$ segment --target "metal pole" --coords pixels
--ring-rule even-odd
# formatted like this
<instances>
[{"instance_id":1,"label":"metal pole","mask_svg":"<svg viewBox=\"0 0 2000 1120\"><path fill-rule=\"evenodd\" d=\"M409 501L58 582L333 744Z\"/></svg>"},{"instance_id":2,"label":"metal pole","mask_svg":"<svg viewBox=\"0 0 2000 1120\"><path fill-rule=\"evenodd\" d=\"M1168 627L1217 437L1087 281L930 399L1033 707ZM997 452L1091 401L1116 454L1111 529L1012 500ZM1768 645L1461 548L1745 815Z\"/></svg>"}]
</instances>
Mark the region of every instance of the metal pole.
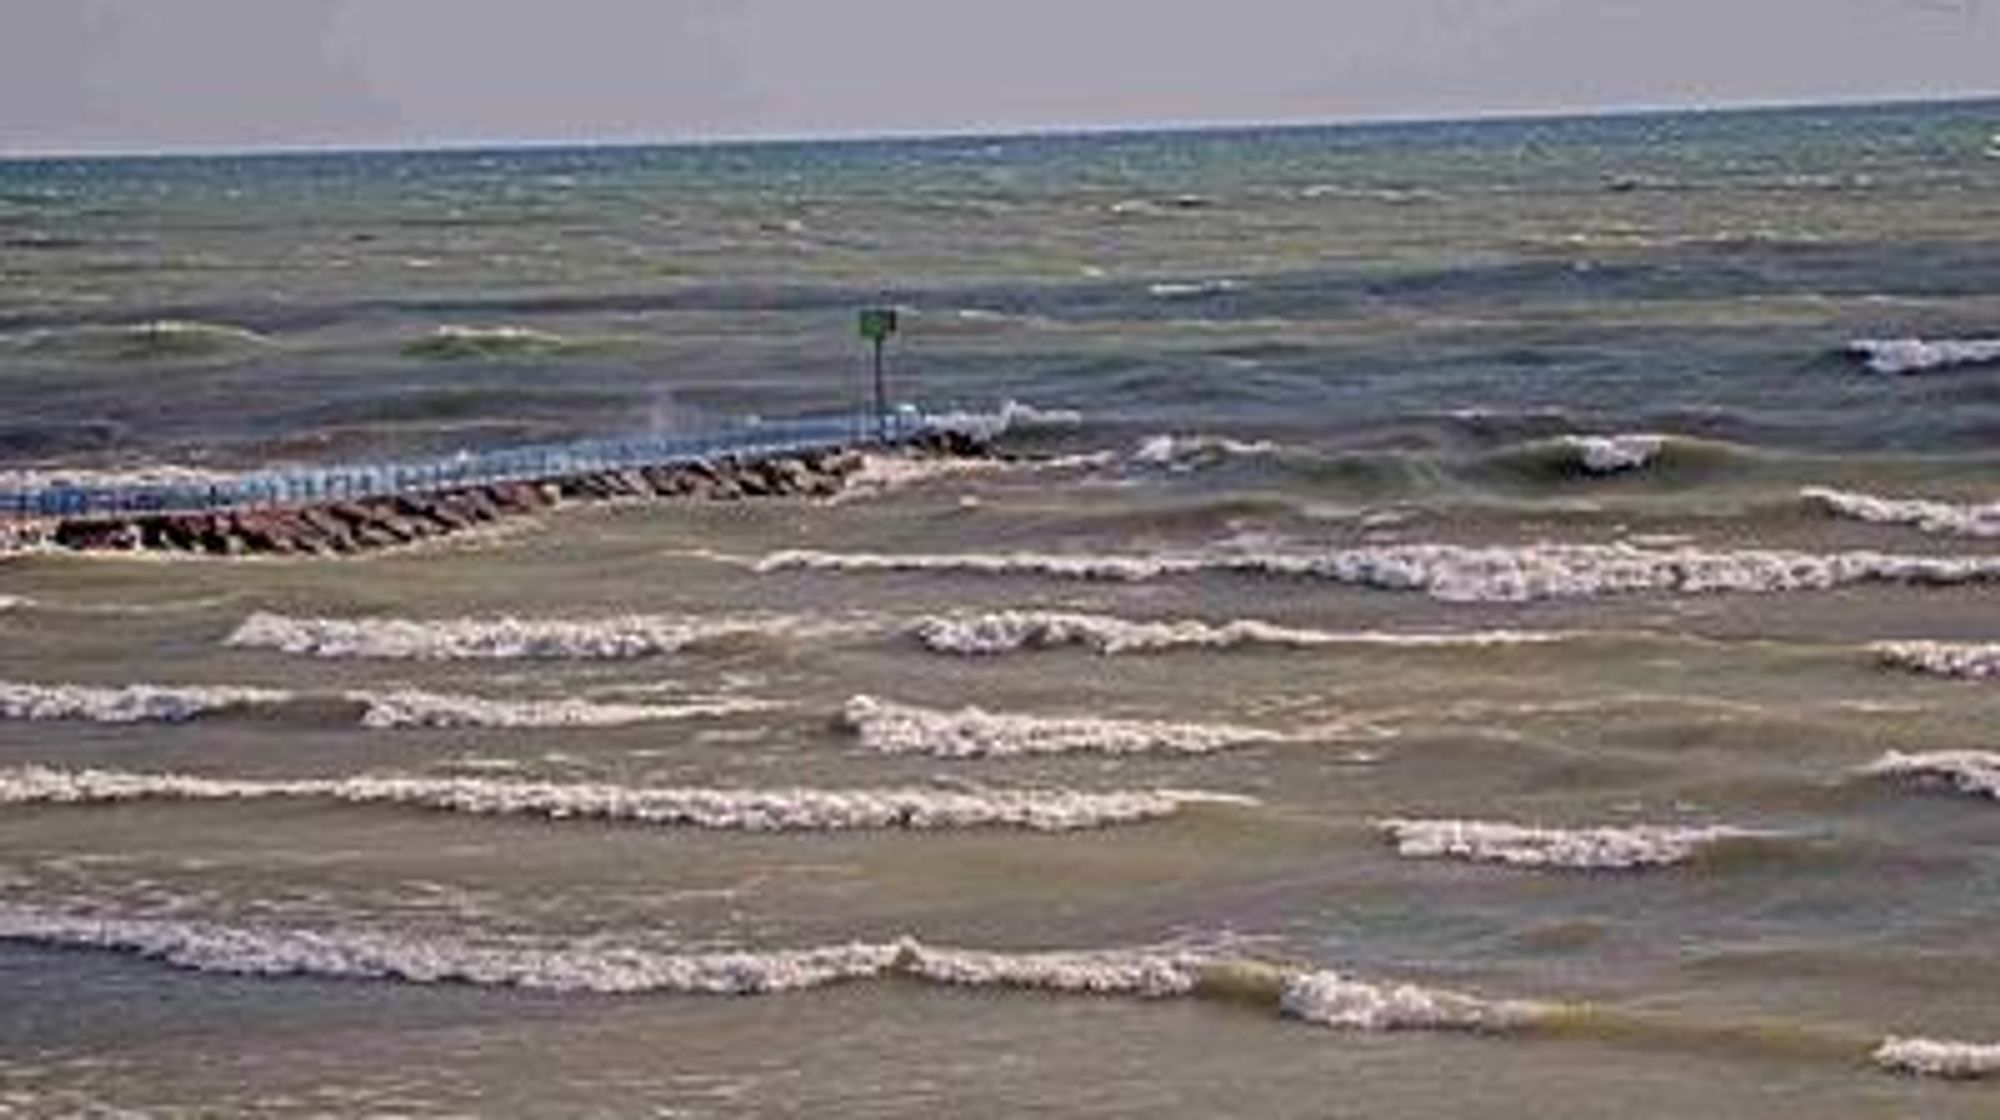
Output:
<instances>
[{"instance_id":1,"label":"metal pole","mask_svg":"<svg viewBox=\"0 0 2000 1120\"><path fill-rule=\"evenodd\" d=\"M884 339L878 336L873 342L875 403L878 442L886 445L888 441L888 412L884 370Z\"/></svg>"}]
</instances>

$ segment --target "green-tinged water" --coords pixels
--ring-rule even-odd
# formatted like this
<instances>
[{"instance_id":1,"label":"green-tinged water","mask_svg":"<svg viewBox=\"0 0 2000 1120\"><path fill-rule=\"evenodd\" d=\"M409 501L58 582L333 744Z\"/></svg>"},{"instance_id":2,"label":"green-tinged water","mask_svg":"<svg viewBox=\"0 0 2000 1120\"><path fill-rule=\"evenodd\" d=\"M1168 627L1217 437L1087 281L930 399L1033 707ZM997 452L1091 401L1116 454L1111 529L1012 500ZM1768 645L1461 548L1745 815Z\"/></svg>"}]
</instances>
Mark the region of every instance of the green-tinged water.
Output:
<instances>
[{"instance_id":1,"label":"green-tinged water","mask_svg":"<svg viewBox=\"0 0 2000 1120\"><path fill-rule=\"evenodd\" d=\"M1995 1089L1924 1074L2000 1070L1994 837L2000 822L2000 381L1980 348L1996 336L1993 105L1516 124L762 148L0 165L0 470L44 475L395 455L841 406L858 395L850 311L886 295L912 308L896 364L906 396L975 412L1032 462L910 470L832 502L566 509L444 546L342 561L0 556L0 1115L1379 1116L1987 1116ZM1890 1036L1965 1045L1899 1064ZM1929 347L1875 352L1880 373L1849 342L1914 337Z\"/></svg>"}]
</instances>

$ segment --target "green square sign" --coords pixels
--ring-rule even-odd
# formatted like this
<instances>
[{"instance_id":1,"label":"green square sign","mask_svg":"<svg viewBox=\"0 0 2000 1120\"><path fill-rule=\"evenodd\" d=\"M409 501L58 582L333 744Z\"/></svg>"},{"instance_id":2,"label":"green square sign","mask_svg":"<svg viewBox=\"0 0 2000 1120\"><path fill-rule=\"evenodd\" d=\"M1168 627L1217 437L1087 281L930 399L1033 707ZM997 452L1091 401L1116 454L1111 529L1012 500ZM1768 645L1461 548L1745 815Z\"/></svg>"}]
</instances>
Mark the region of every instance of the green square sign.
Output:
<instances>
[{"instance_id":1,"label":"green square sign","mask_svg":"<svg viewBox=\"0 0 2000 1120\"><path fill-rule=\"evenodd\" d=\"M898 315L894 309L878 309L866 309L859 314L859 331L862 338L872 342L881 342L898 330Z\"/></svg>"}]
</instances>

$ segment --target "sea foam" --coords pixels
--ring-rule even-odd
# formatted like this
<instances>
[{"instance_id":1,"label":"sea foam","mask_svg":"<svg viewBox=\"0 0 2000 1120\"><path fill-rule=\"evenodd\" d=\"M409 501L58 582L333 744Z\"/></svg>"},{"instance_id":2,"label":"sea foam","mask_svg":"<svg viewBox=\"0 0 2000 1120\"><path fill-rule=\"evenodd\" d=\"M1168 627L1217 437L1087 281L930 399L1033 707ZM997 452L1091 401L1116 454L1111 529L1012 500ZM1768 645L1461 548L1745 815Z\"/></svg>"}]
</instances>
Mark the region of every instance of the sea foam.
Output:
<instances>
[{"instance_id":1,"label":"sea foam","mask_svg":"<svg viewBox=\"0 0 2000 1120\"><path fill-rule=\"evenodd\" d=\"M824 629L796 616L712 617L636 615L590 619L451 618L424 620L389 618L357 619L299 618L261 612L249 616L225 641L230 646L272 649L315 657L434 660L580 659L628 659L671 653L708 643L751 637L802 637Z\"/></svg>"},{"instance_id":2,"label":"sea foam","mask_svg":"<svg viewBox=\"0 0 2000 1120\"><path fill-rule=\"evenodd\" d=\"M911 628L916 640L934 652L974 656L1005 654L1019 650L1079 646L1104 655L1157 652L1178 649L1224 649L1249 646L1300 648L1339 646L1375 646L1439 648L1538 644L1563 640L1570 635L1554 632L1500 631L1449 633L1338 632L1287 627L1257 620L1234 620L1222 623L1187 620L1140 621L1084 612L1016 610L922 618Z\"/></svg>"},{"instance_id":3,"label":"sea foam","mask_svg":"<svg viewBox=\"0 0 2000 1120\"><path fill-rule=\"evenodd\" d=\"M1951 503L1932 500L1890 498L1862 493L1815 487L1802 490L1801 498L1839 516L1873 523L1909 526L1928 533L1974 537L2000 537L2000 503Z\"/></svg>"},{"instance_id":4,"label":"sea foam","mask_svg":"<svg viewBox=\"0 0 2000 1120\"><path fill-rule=\"evenodd\" d=\"M135 685L95 686L72 684L40 684L0 681L0 718L35 720L78 720L107 723L182 722L219 711L288 702L294 695L283 691L243 687Z\"/></svg>"},{"instance_id":5,"label":"sea foam","mask_svg":"<svg viewBox=\"0 0 2000 1120\"><path fill-rule=\"evenodd\" d=\"M1150 752L1204 754L1231 748L1290 741L1292 737L1270 730L1221 724L1197 724L1084 717L1048 717L988 712L975 706L946 712L856 695L843 709L842 722L869 748L889 754L924 754L947 758L997 757L1071 753L1132 754Z\"/></svg>"},{"instance_id":6,"label":"sea foam","mask_svg":"<svg viewBox=\"0 0 2000 1120\"><path fill-rule=\"evenodd\" d=\"M2000 1044L1979 1044L1955 1041L1891 1037L1884 1041L1871 1055L1877 1065L1892 1072L1948 1079L1977 1079L2000 1074Z\"/></svg>"},{"instance_id":7,"label":"sea foam","mask_svg":"<svg viewBox=\"0 0 2000 1120\"><path fill-rule=\"evenodd\" d=\"M1887 375L1904 375L1934 372L1952 368L2000 363L2000 339L1961 339L1925 340L1917 338L1863 339L1850 342L1846 350L1851 356L1862 359L1871 371Z\"/></svg>"},{"instance_id":8,"label":"sea foam","mask_svg":"<svg viewBox=\"0 0 2000 1120\"><path fill-rule=\"evenodd\" d=\"M1908 753L1891 751L1859 770L1863 776L1909 779L1925 782L1943 783L1965 793L2000 799L2000 753L1964 750Z\"/></svg>"},{"instance_id":9,"label":"sea foam","mask_svg":"<svg viewBox=\"0 0 2000 1120\"><path fill-rule=\"evenodd\" d=\"M1871 647L1885 664L1928 674L1973 679L2000 678L2000 643L1952 643L1932 641L1899 641L1878 643Z\"/></svg>"},{"instance_id":10,"label":"sea foam","mask_svg":"<svg viewBox=\"0 0 2000 1120\"><path fill-rule=\"evenodd\" d=\"M1518 546L1396 545L1320 551L1255 551L1230 546L1146 554L979 553L901 554L799 550L771 554L755 565L757 571L806 570L837 572L937 572L976 575L1027 575L1099 581L1142 581L1177 575L1217 572L1317 579L1384 590L1422 592L1443 601L1508 602L1639 593L1770 593L1823 590L1863 583L1945 585L2000 581L2000 555L1926 556L1871 552L1811 553L1776 550L1709 551L1696 548L1648 548L1630 544L1537 544Z\"/></svg>"},{"instance_id":11,"label":"sea foam","mask_svg":"<svg viewBox=\"0 0 2000 1120\"><path fill-rule=\"evenodd\" d=\"M248 780L102 770L62 770L33 766L0 770L0 805L88 805L151 801L215 802L301 799L413 807L469 814L598 820L756 832L886 829L934 830L1010 826L1038 831L1069 831L1161 819L1193 803L1236 799L1188 791L957 790L914 788L827 790L797 789L727 789L386 776L336 779Z\"/></svg>"},{"instance_id":12,"label":"sea foam","mask_svg":"<svg viewBox=\"0 0 2000 1120\"><path fill-rule=\"evenodd\" d=\"M1395 820L1382 821L1381 827L1401 855L1416 858L1447 858L1524 867L1588 870L1621 870L1667 866L1688 861L1705 845L1755 834L1723 827L1615 826L1575 829L1530 827L1511 823L1469 820Z\"/></svg>"}]
</instances>

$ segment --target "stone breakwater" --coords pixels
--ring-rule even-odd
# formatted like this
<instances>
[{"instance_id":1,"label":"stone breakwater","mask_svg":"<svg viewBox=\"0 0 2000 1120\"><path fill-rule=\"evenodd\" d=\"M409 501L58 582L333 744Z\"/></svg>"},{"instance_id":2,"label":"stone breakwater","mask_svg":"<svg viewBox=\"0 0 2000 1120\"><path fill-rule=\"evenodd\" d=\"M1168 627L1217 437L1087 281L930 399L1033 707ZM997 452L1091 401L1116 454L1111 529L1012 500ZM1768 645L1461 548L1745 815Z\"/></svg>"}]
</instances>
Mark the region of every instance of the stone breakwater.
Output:
<instances>
[{"instance_id":1,"label":"stone breakwater","mask_svg":"<svg viewBox=\"0 0 2000 1120\"><path fill-rule=\"evenodd\" d=\"M0 542L11 547L51 547L80 552L149 552L233 556L276 555L344 555L409 545L487 527L510 518L538 513L562 504L652 500L731 501L771 498L828 498L840 493L865 466L863 454L849 448L756 457L742 456L463 487L308 504L194 512L172 512L79 517L1 527L7 534ZM991 454L985 442L948 432L932 432L905 443L902 454L938 457L984 457Z\"/></svg>"}]
</instances>

